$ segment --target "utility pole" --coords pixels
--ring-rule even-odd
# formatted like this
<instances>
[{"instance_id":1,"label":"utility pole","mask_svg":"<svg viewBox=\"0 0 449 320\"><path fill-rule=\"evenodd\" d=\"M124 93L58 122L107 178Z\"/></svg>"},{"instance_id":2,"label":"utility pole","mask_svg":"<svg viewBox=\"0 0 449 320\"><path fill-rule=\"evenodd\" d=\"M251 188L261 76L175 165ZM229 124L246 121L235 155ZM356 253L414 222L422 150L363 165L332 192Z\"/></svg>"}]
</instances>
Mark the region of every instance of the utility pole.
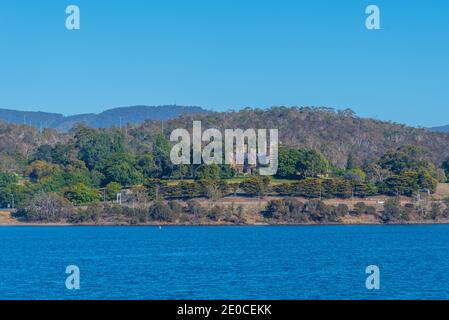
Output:
<instances>
[{"instance_id":1,"label":"utility pole","mask_svg":"<svg viewBox=\"0 0 449 320\"><path fill-rule=\"evenodd\" d=\"M14 196L11 192L10 197L11 195L11 208L14 209L15 205L14 200Z\"/></svg>"},{"instance_id":2,"label":"utility pole","mask_svg":"<svg viewBox=\"0 0 449 320\"><path fill-rule=\"evenodd\" d=\"M157 184L156 187L155 194L155 198L157 202L159 199L159 184Z\"/></svg>"}]
</instances>

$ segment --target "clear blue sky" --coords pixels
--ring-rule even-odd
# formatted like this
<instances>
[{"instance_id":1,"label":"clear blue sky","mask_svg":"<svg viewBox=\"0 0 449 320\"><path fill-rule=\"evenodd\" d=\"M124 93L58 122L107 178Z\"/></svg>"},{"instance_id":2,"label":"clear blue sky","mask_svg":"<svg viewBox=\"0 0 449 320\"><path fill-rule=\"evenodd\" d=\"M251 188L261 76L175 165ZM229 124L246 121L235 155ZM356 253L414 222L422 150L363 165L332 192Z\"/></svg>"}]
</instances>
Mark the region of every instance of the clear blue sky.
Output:
<instances>
[{"instance_id":1,"label":"clear blue sky","mask_svg":"<svg viewBox=\"0 0 449 320\"><path fill-rule=\"evenodd\" d=\"M67 114L99 112L111 107L141 104L150 105L170 104L203 106L215 110L237 109L248 106L268 107L275 105L307 105L354 109L360 115L418 125L427 126L449 124L449 0L371 1L343 0L286 1L278 0L199 0L119 1L81 0L61 1L1 0L0 5L0 107L24 110L37 110ZM381 9L381 31L370 31L365 28L365 6L376 3ZM81 31L65 30L65 7L70 4L79 5L81 12Z\"/></svg>"}]
</instances>

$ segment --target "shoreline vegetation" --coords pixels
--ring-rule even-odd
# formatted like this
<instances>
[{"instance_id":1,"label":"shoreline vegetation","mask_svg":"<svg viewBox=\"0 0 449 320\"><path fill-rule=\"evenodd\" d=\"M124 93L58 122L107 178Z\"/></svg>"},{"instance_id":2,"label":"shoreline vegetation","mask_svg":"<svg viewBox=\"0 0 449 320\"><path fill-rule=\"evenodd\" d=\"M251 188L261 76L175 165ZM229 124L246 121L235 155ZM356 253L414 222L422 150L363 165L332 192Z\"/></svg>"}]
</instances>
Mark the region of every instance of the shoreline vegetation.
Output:
<instances>
[{"instance_id":1,"label":"shoreline vegetation","mask_svg":"<svg viewBox=\"0 0 449 320\"><path fill-rule=\"evenodd\" d=\"M242 197L226 197L215 201L205 198L182 200L154 200L144 204L107 202L67 208L65 202L59 204L54 201L60 199L55 196L40 200L48 206L44 211L52 211L52 216L24 217L23 209L13 210L0 210L0 226L189 226L281 226L348 225L402 225L449 224L449 204L434 199L444 196L449 186L441 183L432 199L418 201L411 197L393 197L375 196L364 198L337 199L310 199L295 197L266 196L262 198Z\"/></svg>"},{"instance_id":2,"label":"shoreline vegetation","mask_svg":"<svg viewBox=\"0 0 449 320\"><path fill-rule=\"evenodd\" d=\"M444 147L449 143L449 135L404 127L390 123L358 118L351 110L337 111L326 108L291 108L275 107L267 110L247 109L237 112L211 113L194 116L208 128L275 128L279 130L278 171L273 177L259 175L260 164L189 164L173 165L170 156L173 144L169 139L171 131L192 122L192 115L184 115L166 122L148 121L142 124L98 129L79 124L66 133L46 128L39 132L33 127L0 123L0 224L29 223L84 225L221 225L348 224L438 223L449 220L449 185L445 183L449 175L449 155Z\"/></svg>"},{"instance_id":3,"label":"shoreline vegetation","mask_svg":"<svg viewBox=\"0 0 449 320\"><path fill-rule=\"evenodd\" d=\"M139 224L135 225L127 224L78 224L56 223L26 223L4 224L0 224L0 227L265 227L271 226L272 227L286 227L291 226L295 227L308 226L312 227L327 226L410 226L443 225L449 225L449 220L442 222L436 222L432 221L426 222L414 222L404 223L402 222L385 224L379 223L337 223L315 224L242 224L167 224Z\"/></svg>"}]
</instances>

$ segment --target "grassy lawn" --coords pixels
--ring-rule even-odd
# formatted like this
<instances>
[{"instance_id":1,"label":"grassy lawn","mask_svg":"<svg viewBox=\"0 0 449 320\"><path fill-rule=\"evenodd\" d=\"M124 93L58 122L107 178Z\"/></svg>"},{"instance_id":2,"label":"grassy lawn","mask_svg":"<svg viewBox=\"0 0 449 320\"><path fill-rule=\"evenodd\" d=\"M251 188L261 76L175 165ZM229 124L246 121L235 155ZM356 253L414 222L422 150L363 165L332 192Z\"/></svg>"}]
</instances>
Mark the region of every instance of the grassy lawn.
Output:
<instances>
[{"instance_id":1,"label":"grassy lawn","mask_svg":"<svg viewBox=\"0 0 449 320\"><path fill-rule=\"evenodd\" d=\"M449 184L447 183L439 183L435 194L433 196L434 199L437 200L443 200L449 198Z\"/></svg>"}]
</instances>

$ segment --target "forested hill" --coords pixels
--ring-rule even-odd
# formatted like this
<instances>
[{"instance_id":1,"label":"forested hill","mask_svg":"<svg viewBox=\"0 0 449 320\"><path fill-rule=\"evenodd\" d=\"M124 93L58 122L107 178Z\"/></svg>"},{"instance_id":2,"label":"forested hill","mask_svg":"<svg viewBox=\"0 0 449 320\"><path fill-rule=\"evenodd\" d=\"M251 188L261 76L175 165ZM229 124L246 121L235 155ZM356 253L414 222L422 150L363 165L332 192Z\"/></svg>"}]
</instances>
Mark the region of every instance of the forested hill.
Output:
<instances>
[{"instance_id":1,"label":"forested hill","mask_svg":"<svg viewBox=\"0 0 449 320\"><path fill-rule=\"evenodd\" d=\"M422 146L429 150L430 156L437 166L449 156L449 133L433 132L427 129L410 127L402 124L357 117L352 110L336 111L329 108L318 108L274 107L270 109L245 109L238 112L212 113L193 116L183 116L165 123L164 133L168 134L173 128L184 127L191 132L192 120L202 120L203 130L214 126L223 130L227 128L239 128L243 129L252 128L278 128L280 141L284 145L295 147L304 147L319 150L333 164L339 166L345 166L349 154L353 156L356 163L360 165L365 161L383 155L386 150L404 145ZM137 127L137 131L148 132L159 130L160 123L150 121Z\"/></svg>"},{"instance_id":2,"label":"forested hill","mask_svg":"<svg viewBox=\"0 0 449 320\"><path fill-rule=\"evenodd\" d=\"M365 161L382 156L388 149L406 145L422 146L426 148L432 161L439 167L444 160L449 156L449 134L405 126L400 124L357 117L352 111L348 110L339 112L325 108L298 108L274 107L269 109L245 109L237 112L209 113L191 115L185 114L175 119L164 121L163 132L165 137L169 138L170 132L176 128L187 128L191 133L193 120L202 120L203 130L214 127L220 130L238 128L245 129L249 128L264 129L278 128L280 141L285 146L316 149L322 153L332 165L345 167L349 154L353 158L356 165L362 165ZM73 140L76 130L72 129L66 133L50 129L42 130L26 125L0 124L0 170L9 171L20 164L24 164L39 145L48 144L53 145L59 142L68 143ZM161 120L151 120L141 124L122 126L122 132L126 137L128 151L134 154L151 153L154 137L162 131ZM118 126L100 130L103 134L112 136L120 130ZM98 120L94 125L99 127L102 122Z\"/></svg>"},{"instance_id":3,"label":"forested hill","mask_svg":"<svg viewBox=\"0 0 449 320\"><path fill-rule=\"evenodd\" d=\"M18 124L25 124L33 126L40 129L45 128L51 128L58 129L65 132L81 122L95 128L105 128L122 124L124 125L128 123L137 124L144 122L146 120L165 120L175 118L184 113L193 114L208 112L200 107L195 107L171 105L166 106L137 106L113 108L97 114L92 113L67 116L55 113L20 111L5 109L0 109L0 122Z\"/></svg>"}]
</instances>

